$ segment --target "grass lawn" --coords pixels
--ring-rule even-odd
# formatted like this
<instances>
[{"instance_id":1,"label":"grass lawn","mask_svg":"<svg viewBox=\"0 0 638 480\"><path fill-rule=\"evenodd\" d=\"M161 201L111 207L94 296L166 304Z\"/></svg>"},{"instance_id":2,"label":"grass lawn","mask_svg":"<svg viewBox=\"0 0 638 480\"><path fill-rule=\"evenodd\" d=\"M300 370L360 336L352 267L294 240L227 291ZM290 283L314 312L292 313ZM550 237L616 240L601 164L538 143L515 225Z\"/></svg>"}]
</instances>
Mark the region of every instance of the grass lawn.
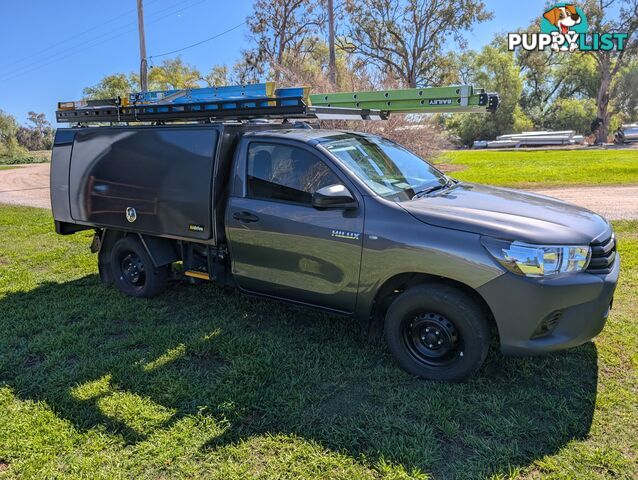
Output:
<instances>
[{"instance_id":1,"label":"grass lawn","mask_svg":"<svg viewBox=\"0 0 638 480\"><path fill-rule=\"evenodd\" d=\"M67 238L55 235L49 211L0 205L0 478L300 478L406 478L638 478L638 321L638 222L616 223L623 263L622 280L609 323L597 341L566 352L533 358L505 358L493 350L479 375L466 384L450 385L418 380L398 369L382 342L370 342L349 320L222 291L211 285L174 284L167 294L149 301L126 298L98 281L95 256L89 253L90 234L83 232Z\"/></svg>"},{"instance_id":2,"label":"grass lawn","mask_svg":"<svg viewBox=\"0 0 638 480\"><path fill-rule=\"evenodd\" d=\"M451 175L458 179L473 182L516 187L533 187L604 184L638 184L638 149L624 149L590 150L580 149L578 150L532 150L510 151L476 150L448 151L434 159L435 163L451 166Z\"/></svg>"}]
</instances>

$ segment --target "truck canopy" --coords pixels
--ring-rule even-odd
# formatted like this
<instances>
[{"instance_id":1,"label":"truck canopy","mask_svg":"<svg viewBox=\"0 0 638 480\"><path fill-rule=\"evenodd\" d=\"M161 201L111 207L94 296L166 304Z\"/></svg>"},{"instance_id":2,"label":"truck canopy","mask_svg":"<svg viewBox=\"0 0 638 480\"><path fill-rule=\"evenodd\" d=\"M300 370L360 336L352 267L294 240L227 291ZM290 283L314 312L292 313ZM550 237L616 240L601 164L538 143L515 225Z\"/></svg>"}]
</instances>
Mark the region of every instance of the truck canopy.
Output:
<instances>
[{"instance_id":1,"label":"truck canopy","mask_svg":"<svg viewBox=\"0 0 638 480\"><path fill-rule=\"evenodd\" d=\"M148 234L216 244L223 235L223 209L224 195L235 146L241 135L251 131L278 128L277 124L249 125L190 124L161 126L125 126L59 129L55 139L51 177L52 209L59 231L64 229L64 222L92 227L111 228ZM134 219L123 213L133 206Z\"/></svg>"}]
</instances>

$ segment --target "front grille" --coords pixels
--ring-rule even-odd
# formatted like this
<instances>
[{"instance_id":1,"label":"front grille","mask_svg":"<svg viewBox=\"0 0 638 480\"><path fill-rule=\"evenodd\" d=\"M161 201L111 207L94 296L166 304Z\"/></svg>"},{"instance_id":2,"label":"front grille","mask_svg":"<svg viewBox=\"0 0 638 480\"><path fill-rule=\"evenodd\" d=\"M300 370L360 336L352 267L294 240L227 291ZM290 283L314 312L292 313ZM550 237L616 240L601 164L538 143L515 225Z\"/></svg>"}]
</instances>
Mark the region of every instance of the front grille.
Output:
<instances>
[{"instance_id":1,"label":"front grille","mask_svg":"<svg viewBox=\"0 0 638 480\"><path fill-rule=\"evenodd\" d=\"M590 245L592 253L589 265L586 271L590 273L601 274L609 273L616 259L616 240L613 234L605 240L599 242L595 242Z\"/></svg>"}]
</instances>

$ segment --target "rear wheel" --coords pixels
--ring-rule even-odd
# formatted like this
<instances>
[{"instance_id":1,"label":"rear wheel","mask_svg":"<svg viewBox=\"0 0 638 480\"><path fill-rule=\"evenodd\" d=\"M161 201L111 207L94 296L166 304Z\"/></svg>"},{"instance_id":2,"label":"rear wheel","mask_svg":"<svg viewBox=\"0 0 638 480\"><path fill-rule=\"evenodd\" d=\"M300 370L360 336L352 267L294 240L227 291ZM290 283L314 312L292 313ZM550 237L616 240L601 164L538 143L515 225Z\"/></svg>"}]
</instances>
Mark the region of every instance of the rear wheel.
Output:
<instances>
[{"instance_id":1,"label":"rear wheel","mask_svg":"<svg viewBox=\"0 0 638 480\"><path fill-rule=\"evenodd\" d=\"M472 299L461 291L446 285L433 285L413 287L399 295L390 306L387 312L384 325L384 334L389 348L403 369L422 378L449 381L462 381L477 371L486 358L490 341L490 331L488 322L480 306Z\"/></svg>"},{"instance_id":2,"label":"rear wheel","mask_svg":"<svg viewBox=\"0 0 638 480\"><path fill-rule=\"evenodd\" d=\"M119 239L113 246L110 257L110 266L113 279L118 288L124 293L131 296L143 298L149 298L157 295L165 289L168 278L168 266L155 267L150 256L139 240L130 236Z\"/></svg>"}]
</instances>

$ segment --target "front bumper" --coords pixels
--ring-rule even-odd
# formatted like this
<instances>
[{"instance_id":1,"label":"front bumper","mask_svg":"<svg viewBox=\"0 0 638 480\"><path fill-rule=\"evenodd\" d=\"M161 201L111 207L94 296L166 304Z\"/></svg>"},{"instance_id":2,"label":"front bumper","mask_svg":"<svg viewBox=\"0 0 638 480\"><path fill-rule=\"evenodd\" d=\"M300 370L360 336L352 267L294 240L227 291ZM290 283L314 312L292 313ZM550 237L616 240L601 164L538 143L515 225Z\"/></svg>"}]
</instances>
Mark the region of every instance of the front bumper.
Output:
<instances>
[{"instance_id":1,"label":"front bumper","mask_svg":"<svg viewBox=\"0 0 638 480\"><path fill-rule=\"evenodd\" d=\"M523 355L542 353L573 347L586 342L598 335L604 327L617 283L620 269L620 257L617 255L611 271L604 275L583 273L546 279L534 279L506 273L487 283L478 289L493 313L499 333L501 350L504 354ZM549 324L549 330L544 329Z\"/></svg>"}]
</instances>

